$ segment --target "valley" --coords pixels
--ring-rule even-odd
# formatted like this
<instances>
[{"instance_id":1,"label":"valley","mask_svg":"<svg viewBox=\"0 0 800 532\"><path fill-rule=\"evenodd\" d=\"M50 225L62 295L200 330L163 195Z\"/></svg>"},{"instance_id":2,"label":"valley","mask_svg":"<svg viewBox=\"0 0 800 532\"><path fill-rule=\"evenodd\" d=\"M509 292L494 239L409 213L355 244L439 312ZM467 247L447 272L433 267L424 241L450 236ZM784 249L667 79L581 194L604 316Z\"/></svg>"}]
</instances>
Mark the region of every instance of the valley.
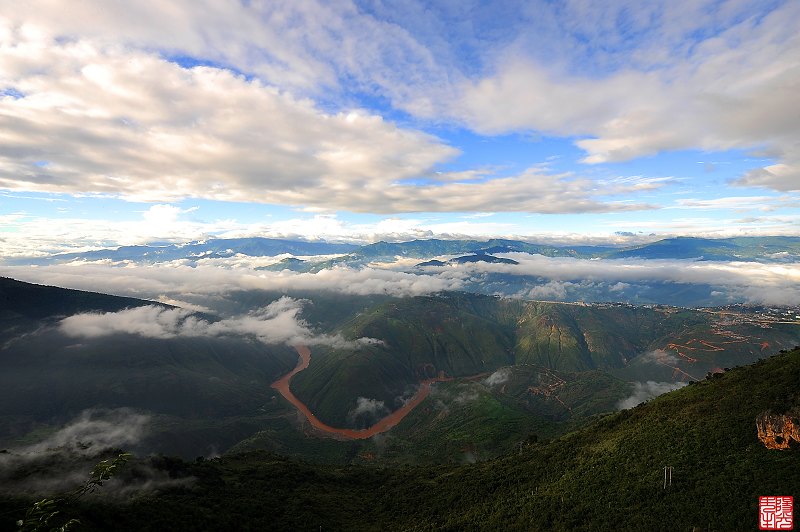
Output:
<instances>
[{"instance_id":1,"label":"valley","mask_svg":"<svg viewBox=\"0 0 800 532\"><path fill-rule=\"evenodd\" d=\"M564 511L559 500L570 500L600 524L611 500L582 504L576 497L591 497L577 482L599 472L637 471L602 481L619 485L621 502L644 490L636 476L650 477L629 456L650 461L636 446L669 459L685 483L686 464L668 449L655 450L649 437L719 464L694 438L723 441L727 428L690 428L677 410L666 415L673 431L653 433L653 419L639 416L675 396L700 401L696 391L715 389L747 364L766 364L800 342L800 309L794 306L733 304L697 307L623 301L553 301L466 290L443 290L422 294L318 289L311 286L269 288L231 284L215 295L191 290L185 296L142 299L38 285L0 278L0 424L0 473L11 491L0 497L0 506L11 504L28 488L17 481L42 474L41 460L69 475L115 447L135 452L134 474L119 481L142 492L125 508L87 502L80 519L104 524L106 511L115 512L123 530L130 519L146 518L174 529L174 515L155 515L140 505L149 500L154 513L179 493L216 495L227 501L219 516L236 507L254 523L262 519L248 500L250 491L274 495L279 528L313 525L353 527L344 500L308 494L320 485L381 506L374 523L393 515L389 528L420 525L417 517L440 528L470 523L514 529L528 521L544 528L567 529L584 518ZM519 268L525 259L516 262L464 259L436 267L442 277L465 268ZM773 390L768 397L776 411L794 408L793 392ZM299 490L314 512L280 513ZM266 276L329 275L338 268L334 257L318 274L262 270ZM622 502L625 518L652 522L629 502ZM747 441L744 421L730 404L723 415L738 419L741 443ZM403 273L387 282L420 282L428 273ZM253 473L279 480L289 491L252 480ZM703 400L696 407L710 421L716 411ZM763 386L734 377L738 395L748 386ZM174 504L185 523L197 523L178 502ZM134 488L143 477L160 489ZM403 508L430 504L416 517ZM471 506L459 508L452 485ZM779 468L783 463L764 456L759 463ZM423 242L406 248L428 257ZM711 496L695 479L691 492ZM238 482L244 491L227 492L228 481ZM711 519L695 511L692 523ZM287 261L281 264L300 270L301 263ZM494 273L481 280L492 287ZM522 473L527 481L508 482ZM505 518L490 508L504 507Z\"/></svg>"},{"instance_id":2,"label":"valley","mask_svg":"<svg viewBox=\"0 0 800 532\"><path fill-rule=\"evenodd\" d=\"M131 447L139 452L160 452L187 457L259 449L275 450L309 460L334 463L455 463L498 456L530 437L553 438L582 426L593 418L731 367L746 364L800 343L800 326L782 314L759 308L686 309L660 305L600 304L529 301L454 292L404 298L254 291L232 295L247 314L195 314L146 301L44 287L6 280L1 356L4 366L0 396L0 447L17 448L53 432L88 409L102 414L126 407L149 417L148 432ZM264 344L257 335L280 316L294 316L300 307L310 321L304 326L311 344ZM66 334L69 314L102 328L126 319L126 326L148 332L171 315L178 321L157 333L126 333L112 329L101 335L73 337ZM263 308L285 308L287 313L255 319ZM247 322L254 332L218 333L212 331L241 330ZM35 301L36 315L25 309Z\"/></svg>"},{"instance_id":3,"label":"valley","mask_svg":"<svg viewBox=\"0 0 800 532\"><path fill-rule=\"evenodd\" d=\"M0 0L0 91L0 532L196 531L718 531L792 529L800 483L800 1L684 0L491 0L469 1L297 0L144 2Z\"/></svg>"},{"instance_id":4,"label":"valley","mask_svg":"<svg viewBox=\"0 0 800 532\"><path fill-rule=\"evenodd\" d=\"M547 441L530 439L500 457L472 464L420 465L390 468L359 465L326 465L300 461L265 451L234 453L212 459L187 461L156 456L136 458L106 489L111 493L125 486L133 498L97 498L62 508L67 517L79 518L86 529L140 530L143 522L154 528L177 530L220 529L236 522L259 528L293 529L402 530L416 529L679 530L757 530L759 493L795 493L800 489L796 451L768 449L759 439L755 421L764 411L798 416L797 383L800 379L800 350L792 350L666 394L631 409L598 417L580 429ZM7 495L0 497L0 526L8 527L25 498ZM50 461L50 475L71 471L78 458L65 457ZM156 492L143 487L142 478L162 482ZM671 484L663 486L665 463L674 469ZM21 464L18 475L28 467Z\"/></svg>"},{"instance_id":5,"label":"valley","mask_svg":"<svg viewBox=\"0 0 800 532\"><path fill-rule=\"evenodd\" d=\"M443 376L422 381L416 393L399 408L391 413L380 419L370 427L358 430L332 427L318 420L316 416L291 392L290 385L292 377L298 373L308 368L311 358L311 351L307 346L294 346L300 357L298 365L289 373L272 383L271 387L275 389L302 414L312 427L324 435L348 439L363 440L387 431L396 425L408 414L428 397L432 383L449 380Z\"/></svg>"}]
</instances>

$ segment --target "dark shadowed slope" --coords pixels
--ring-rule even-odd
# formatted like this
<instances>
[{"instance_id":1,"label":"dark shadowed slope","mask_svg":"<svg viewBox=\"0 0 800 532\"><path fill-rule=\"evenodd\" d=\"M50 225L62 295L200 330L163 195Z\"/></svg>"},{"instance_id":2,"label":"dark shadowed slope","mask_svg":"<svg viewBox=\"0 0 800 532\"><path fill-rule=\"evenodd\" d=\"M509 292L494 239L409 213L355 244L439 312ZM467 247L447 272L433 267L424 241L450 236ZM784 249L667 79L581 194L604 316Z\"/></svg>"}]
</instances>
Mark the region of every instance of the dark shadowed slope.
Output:
<instances>
[{"instance_id":1,"label":"dark shadowed slope","mask_svg":"<svg viewBox=\"0 0 800 532\"><path fill-rule=\"evenodd\" d=\"M270 382L294 366L295 356L287 346L267 346L249 337L179 337L148 338L137 334L121 332L95 337L71 337L58 326L63 317L86 312L115 312L128 308L159 304L135 299L35 285L4 279L0 284L0 339L0 446L14 446L33 437L33 431L63 424L87 409L131 408L154 417L150 442L144 442L142 448L187 454L204 454L213 448L222 450L258 430L259 408L271 400Z\"/></svg>"},{"instance_id":2,"label":"dark shadowed slope","mask_svg":"<svg viewBox=\"0 0 800 532\"><path fill-rule=\"evenodd\" d=\"M678 390L636 408L605 417L586 428L548 443L528 443L503 458L473 465L453 467L406 467L399 469L322 466L296 462L266 453L248 453L200 463L159 462L151 463L179 477L194 477L193 484L141 497L128 504L106 506L96 501L75 510L92 530L112 527L119 530L164 529L178 530L223 529L235 522L237 528L267 529L380 530L437 529L460 530L729 530L757 530L758 496L800 493L799 451L768 450L758 439L755 419L764 411L783 413L800 409L797 384L800 380L800 351L795 350ZM672 484L664 488L663 467L672 466ZM19 503L7 500L5 508Z\"/></svg>"}]
</instances>

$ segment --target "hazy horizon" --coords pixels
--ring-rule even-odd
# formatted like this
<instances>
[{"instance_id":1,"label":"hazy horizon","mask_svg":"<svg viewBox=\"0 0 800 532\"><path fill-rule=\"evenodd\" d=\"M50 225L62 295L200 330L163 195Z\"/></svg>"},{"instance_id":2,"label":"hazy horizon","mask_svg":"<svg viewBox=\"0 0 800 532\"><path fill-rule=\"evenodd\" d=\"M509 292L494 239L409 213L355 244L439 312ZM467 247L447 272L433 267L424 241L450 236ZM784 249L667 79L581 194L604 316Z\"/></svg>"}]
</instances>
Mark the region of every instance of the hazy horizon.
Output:
<instances>
[{"instance_id":1,"label":"hazy horizon","mask_svg":"<svg viewBox=\"0 0 800 532\"><path fill-rule=\"evenodd\" d=\"M48 1L17 3L0 18L0 252L8 257L163 241L182 242L214 237L257 236L363 242L423 238L512 238L549 243L634 243L672 236L800 235L799 77L800 45L793 23L800 14L797 2L742 3L710 1L591 4L576 2L405 3L394 7L367 1L238 3L194 2L114 4L92 0L68 7Z\"/></svg>"}]
</instances>

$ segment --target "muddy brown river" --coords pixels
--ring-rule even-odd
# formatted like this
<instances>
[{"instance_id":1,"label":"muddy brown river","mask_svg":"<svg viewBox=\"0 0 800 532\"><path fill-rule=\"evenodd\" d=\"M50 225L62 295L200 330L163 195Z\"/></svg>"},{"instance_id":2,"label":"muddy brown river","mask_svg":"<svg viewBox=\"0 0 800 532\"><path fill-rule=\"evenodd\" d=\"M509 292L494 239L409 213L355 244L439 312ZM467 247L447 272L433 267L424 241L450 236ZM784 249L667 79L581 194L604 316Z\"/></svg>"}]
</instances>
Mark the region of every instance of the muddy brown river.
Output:
<instances>
[{"instance_id":1,"label":"muddy brown river","mask_svg":"<svg viewBox=\"0 0 800 532\"><path fill-rule=\"evenodd\" d=\"M333 437L352 439L366 439L383 432L387 431L396 425L429 395L432 383L451 379L442 377L422 381L418 390L413 397L400 408L383 418L367 429L358 430L332 427L319 420L290 390L290 382L294 375L304 370L309 366L311 358L311 350L306 346L299 345L294 347L300 356L299 364L290 372L274 382L271 387L275 389L297 409L301 412L313 427Z\"/></svg>"}]
</instances>

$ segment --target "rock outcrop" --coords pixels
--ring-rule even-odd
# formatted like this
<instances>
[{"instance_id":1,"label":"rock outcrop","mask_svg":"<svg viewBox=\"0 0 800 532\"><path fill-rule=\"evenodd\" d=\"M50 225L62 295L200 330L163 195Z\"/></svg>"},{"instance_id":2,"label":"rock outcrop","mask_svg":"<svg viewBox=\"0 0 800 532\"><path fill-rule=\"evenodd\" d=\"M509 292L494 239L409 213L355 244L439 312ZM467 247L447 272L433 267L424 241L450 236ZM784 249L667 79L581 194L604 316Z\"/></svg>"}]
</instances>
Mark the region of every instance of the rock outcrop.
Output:
<instances>
[{"instance_id":1,"label":"rock outcrop","mask_svg":"<svg viewBox=\"0 0 800 532\"><path fill-rule=\"evenodd\" d=\"M759 439L767 448L785 450L793 447L800 446L800 416L789 414L780 415L767 411L758 415L756 419L756 423Z\"/></svg>"}]
</instances>

